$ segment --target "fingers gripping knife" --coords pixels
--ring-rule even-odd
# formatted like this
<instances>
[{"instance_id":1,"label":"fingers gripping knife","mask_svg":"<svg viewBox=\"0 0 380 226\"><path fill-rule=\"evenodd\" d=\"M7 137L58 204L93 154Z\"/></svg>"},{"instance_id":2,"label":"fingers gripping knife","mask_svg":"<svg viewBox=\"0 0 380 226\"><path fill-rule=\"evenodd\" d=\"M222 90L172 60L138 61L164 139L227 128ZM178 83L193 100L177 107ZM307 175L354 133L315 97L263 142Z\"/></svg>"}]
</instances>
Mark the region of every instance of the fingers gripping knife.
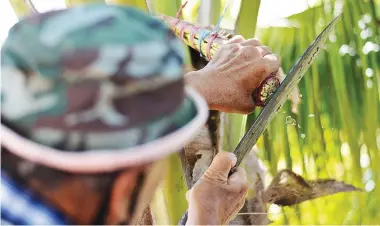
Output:
<instances>
[{"instance_id":1,"label":"fingers gripping knife","mask_svg":"<svg viewBox=\"0 0 380 226\"><path fill-rule=\"evenodd\" d=\"M262 92L255 94L257 99L261 97L265 106L260 114L234 150L234 153L237 157L237 163L230 173L231 175L240 164L245 156L253 147L256 143L258 139L265 130L267 126L287 99L288 95L292 92L299 82L301 80L312 63L317 56L327 39L329 35L333 30L341 15L338 15L317 37L313 42L306 50L289 72L285 79L277 89L277 82L268 78L266 81L259 89L266 89L268 93L263 95ZM178 224L182 225L186 224L188 211L187 210ZM272 90L275 89L275 92Z\"/></svg>"}]
</instances>

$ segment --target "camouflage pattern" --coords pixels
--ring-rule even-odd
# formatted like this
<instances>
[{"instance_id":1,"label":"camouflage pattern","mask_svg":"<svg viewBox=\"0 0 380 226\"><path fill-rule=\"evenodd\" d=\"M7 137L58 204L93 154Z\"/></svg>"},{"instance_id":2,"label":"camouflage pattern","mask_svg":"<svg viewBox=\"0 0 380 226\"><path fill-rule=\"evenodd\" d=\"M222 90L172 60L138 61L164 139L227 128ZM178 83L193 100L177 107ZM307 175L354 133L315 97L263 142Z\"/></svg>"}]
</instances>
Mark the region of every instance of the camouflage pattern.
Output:
<instances>
[{"instance_id":1,"label":"camouflage pattern","mask_svg":"<svg viewBox=\"0 0 380 226\"><path fill-rule=\"evenodd\" d=\"M1 114L11 122L28 130L32 139L39 143L66 150L79 151L86 149L114 149L130 147L156 139L183 126L195 116L197 111L193 102L185 97L183 75L184 50L181 43L166 25L139 10L126 7L101 4L94 4L39 14L26 17L12 27L1 51Z\"/></svg>"}]
</instances>

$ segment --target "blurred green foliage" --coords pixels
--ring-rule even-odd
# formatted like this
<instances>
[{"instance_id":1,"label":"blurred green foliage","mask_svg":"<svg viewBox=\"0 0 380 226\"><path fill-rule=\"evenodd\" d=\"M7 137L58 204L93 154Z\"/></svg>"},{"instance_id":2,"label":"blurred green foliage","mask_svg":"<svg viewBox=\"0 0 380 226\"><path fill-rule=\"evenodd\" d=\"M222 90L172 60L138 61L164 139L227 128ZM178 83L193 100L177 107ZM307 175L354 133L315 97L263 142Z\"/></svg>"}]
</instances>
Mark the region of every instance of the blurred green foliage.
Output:
<instances>
[{"instance_id":1,"label":"blurred green foliage","mask_svg":"<svg viewBox=\"0 0 380 226\"><path fill-rule=\"evenodd\" d=\"M328 24L339 10L343 10L343 18L337 26L335 34L331 35L330 42L326 44L326 51L322 52L299 85L301 102L298 107L297 115L291 111L290 103L285 104L272 123L260 143L262 159L266 161L272 175L278 170L285 168L291 169L309 179L324 178L334 178L364 189L364 193L345 193L317 199L303 203L295 207L280 209L274 207L271 217L275 224L375 224L379 222L380 180L379 156L380 144L380 97L380 57L379 50L380 46L378 6L380 2L356 0L334 1L326 0L303 12L286 18L289 26L259 29L259 38L266 45L270 46L275 52L280 54L284 71L289 71L298 58L321 30Z\"/></svg>"},{"instance_id":2,"label":"blurred green foliage","mask_svg":"<svg viewBox=\"0 0 380 226\"><path fill-rule=\"evenodd\" d=\"M256 35L266 45L281 56L283 71L288 72L300 56L317 35L331 20L338 11L343 10L343 17L326 46L326 50L322 52L299 85L301 101L295 114L289 101L280 109L277 115L258 143L260 150L259 156L267 166L269 179L282 169L290 169L308 179L334 178L361 188L365 192L343 193L305 202L296 206L281 208L275 205L271 205L269 217L276 224L378 224L380 220L380 163L380 40L380 0L313 0L313 6L303 12L286 18L286 26L257 28L256 23L260 0L230 0L235 4L240 4L240 15L235 17L229 9L225 16L225 20L236 20L231 23L236 25L236 32L248 38ZM176 224L186 207L185 194L186 190L180 170L180 161L175 155L169 159L169 175L151 205L159 223ZM232 116L232 146L236 145L245 130L253 121L259 109L247 117L236 115ZM181 4L181 0L152 0L153 11L174 16ZM183 13L185 20L196 22L200 0L190 0ZM227 0L213 0L210 21L215 24ZM12 5L18 16L23 16L28 10L23 1L11 0ZM142 1L116 0L115 2L139 7L148 10ZM86 2L78 0L74 3Z\"/></svg>"}]
</instances>

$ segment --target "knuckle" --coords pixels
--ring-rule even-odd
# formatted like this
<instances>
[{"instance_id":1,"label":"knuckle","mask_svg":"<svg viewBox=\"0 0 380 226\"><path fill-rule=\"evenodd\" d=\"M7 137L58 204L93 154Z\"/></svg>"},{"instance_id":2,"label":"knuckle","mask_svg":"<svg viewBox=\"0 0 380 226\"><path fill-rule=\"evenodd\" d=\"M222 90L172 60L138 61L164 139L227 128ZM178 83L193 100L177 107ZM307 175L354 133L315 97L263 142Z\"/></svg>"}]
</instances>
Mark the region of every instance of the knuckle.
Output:
<instances>
[{"instance_id":1,"label":"knuckle","mask_svg":"<svg viewBox=\"0 0 380 226\"><path fill-rule=\"evenodd\" d=\"M203 181L204 180L215 182L224 182L224 178L225 176L223 172L215 170L211 168L209 168L204 174L202 177Z\"/></svg>"},{"instance_id":2,"label":"knuckle","mask_svg":"<svg viewBox=\"0 0 380 226\"><path fill-rule=\"evenodd\" d=\"M256 38L251 38L253 39L249 39L249 40L252 44L261 45L262 45L261 41L260 40Z\"/></svg>"},{"instance_id":3,"label":"knuckle","mask_svg":"<svg viewBox=\"0 0 380 226\"><path fill-rule=\"evenodd\" d=\"M266 46L262 46L263 50L268 54L272 53L272 51L270 47Z\"/></svg>"},{"instance_id":4,"label":"knuckle","mask_svg":"<svg viewBox=\"0 0 380 226\"><path fill-rule=\"evenodd\" d=\"M243 49L246 51L258 51L257 47L253 46L245 46Z\"/></svg>"},{"instance_id":5,"label":"knuckle","mask_svg":"<svg viewBox=\"0 0 380 226\"><path fill-rule=\"evenodd\" d=\"M258 56L260 55L259 51L256 47L252 46L245 46L242 48L241 49L239 54L243 57L246 58L255 58L253 57Z\"/></svg>"},{"instance_id":6,"label":"knuckle","mask_svg":"<svg viewBox=\"0 0 380 226\"><path fill-rule=\"evenodd\" d=\"M230 50L236 51L240 49L240 44L236 43L230 43L232 44L228 44L229 49L232 49Z\"/></svg>"},{"instance_id":7,"label":"knuckle","mask_svg":"<svg viewBox=\"0 0 380 226\"><path fill-rule=\"evenodd\" d=\"M259 49L258 51L257 47L253 46L246 46L242 49L244 52L251 53L259 53Z\"/></svg>"},{"instance_id":8,"label":"knuckle","mask_svg":"<svg viewBox=\"0 0 380 226\"><path fill-rule=\"evenodd\" d=\"M279 55L271 53L273 54L270 55L273 55L274 59L274 61L280 63L281 61L281 59Z\"/></svg>"},{"instance_id":9,"label":"knuckle","mask_svg":"<svg viewBox=\"0 0 380 226\"><path fill-rule=\"evenodd\" d=\"M238 35L234 36L235 41L236 40L240 40L244 41L246 39L241 35Z\"/></svg>"},{"instance_id":10,"label":"knuckle","mask_svg":"<svg viewBox=\"0 0 380 226\"><path fill-rule=\"evenodd\" d=\"M261 41L257 38L253 38L251 39L261 44Z\"/></svg>"},{"instance_id":11,"label":"knuckle","mask_svg":"<svg viewBox=\"0 0 380 226\"><path fill-rule=\"evenodd\" d=\"M257 47L253 46L247 46L245 52L246 50L248 54L252 56L252 59L256 59L261 58L261 54L259 49Z\"/></svg>"}]
</instances>

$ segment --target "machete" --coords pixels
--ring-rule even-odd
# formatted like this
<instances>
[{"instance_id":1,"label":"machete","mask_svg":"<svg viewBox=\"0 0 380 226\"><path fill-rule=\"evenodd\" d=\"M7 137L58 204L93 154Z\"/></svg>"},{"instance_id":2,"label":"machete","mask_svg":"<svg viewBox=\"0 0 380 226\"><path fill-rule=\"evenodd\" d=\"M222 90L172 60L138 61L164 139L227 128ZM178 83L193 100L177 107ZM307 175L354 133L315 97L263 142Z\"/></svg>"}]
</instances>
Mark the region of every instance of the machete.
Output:
<instances>
[{"instance_id":1,"label":"machete","mask_svg":"<svg viewBox=\"0 0 380 226\"><path fill-rule=\"evenodd\" d=\"M324 44L334 28L340 16L339 14L318 36L302 55L290 71L278 88L270 98L261 112L239 143L233 153L237 156L237 162L235 167L238 167L246 155L253 147L270 122L285 102L290 93L292 92L299 82L304 76L306 72L318 55Z\"/></svg>"},{"instance_id":2,"label":"machete","mask_svg":"<svg viewBox=\"0 0 380 226\"><path fill-rule=\"evenodd\" d=\"M317 37L301 56L297 62L292 68L284 80L277 89L267 101L264 108L239 143L234 151L237 158L237 162L235 166L231 171L231 175L240 164L246 155L253 147L263 132L285 102L290 93L291 93L303 77L323 47L329 36L333 30L341 15L338 15ZM187 210L178 224L182 225L186 224L188 211Z\"/></svg>"}]
</instances>

